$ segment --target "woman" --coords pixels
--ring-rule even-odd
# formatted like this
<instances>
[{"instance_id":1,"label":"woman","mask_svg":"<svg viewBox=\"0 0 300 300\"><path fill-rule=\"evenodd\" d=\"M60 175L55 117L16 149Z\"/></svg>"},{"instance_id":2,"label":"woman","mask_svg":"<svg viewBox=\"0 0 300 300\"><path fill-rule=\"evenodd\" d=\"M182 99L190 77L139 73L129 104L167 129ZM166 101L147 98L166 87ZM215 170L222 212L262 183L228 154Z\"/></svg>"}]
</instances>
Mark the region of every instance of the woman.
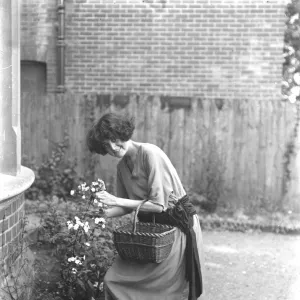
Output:
<instances>
[{"instance_id":1,"label":"woman","mask_svg":"<svg viewBox=\"0 0 300 300\"><path fill-rule=\"evenodd\" d=\"M117 197L105 191L96 194L100 201L110 207L106 211L107 218L119 217L132 212L143 200L149 199L141 208L138 216L140 221L150 221L154 213L156 222L168 224L176 226L175 239L170 255L162 262L158 264L152 263L142 264L123 260L118 256L104 278L106 299L123 300L177 300L181 299L184 289L189 285L189 300L203 299L202 269L204 265L202 243L202 235L198 217L190 203L175 168L165 153L158 147L152 144L134 142L131 138L135 127L133 121L125 116L110 113L102 116L99 120L90 130L87 136L87 143L90 151L104 155L108 154L115 157L120 158L117 168Z\"/></svg>"}]
</instances>

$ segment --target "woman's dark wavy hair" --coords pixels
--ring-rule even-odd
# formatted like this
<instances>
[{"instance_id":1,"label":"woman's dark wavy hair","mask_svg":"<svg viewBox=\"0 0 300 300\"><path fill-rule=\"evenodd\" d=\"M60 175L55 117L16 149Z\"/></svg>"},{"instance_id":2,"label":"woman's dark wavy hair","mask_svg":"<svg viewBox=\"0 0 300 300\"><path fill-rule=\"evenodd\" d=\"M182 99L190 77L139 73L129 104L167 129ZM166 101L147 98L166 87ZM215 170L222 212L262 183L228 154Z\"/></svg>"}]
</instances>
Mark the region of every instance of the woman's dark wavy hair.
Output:
<instances>
[{"instance_id":1,"label":"woman's dark wavy hair","mask_svg":"<svg viewBox=\"0 0 300 300\"><path fill-rule=\"evenodd\" d=\"M131 138L135 128L134 119L128 116L114 113L107 113L101 117L98 121L89 131L86 139L87 145L89 149L92 153L97 153L102 155L106 155L108 153L103 143L106 140L114 141L118 139L122 141L127 141Z\"/></svg>"}]
</instances>

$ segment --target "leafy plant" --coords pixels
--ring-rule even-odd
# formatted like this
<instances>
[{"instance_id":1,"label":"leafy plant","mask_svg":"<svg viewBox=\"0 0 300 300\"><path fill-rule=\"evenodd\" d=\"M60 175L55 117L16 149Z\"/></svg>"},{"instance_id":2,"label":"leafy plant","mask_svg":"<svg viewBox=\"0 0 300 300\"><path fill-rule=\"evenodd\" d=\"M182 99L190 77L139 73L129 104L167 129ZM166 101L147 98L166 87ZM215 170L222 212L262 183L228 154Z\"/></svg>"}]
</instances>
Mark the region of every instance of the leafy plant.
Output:
<instances>
[{"instance_id":1,"label":"leafy plant","mask_svg":"<svg viewBox=\"0 0 300 300\"><path fill-rule=\"evenodd\" d=\"M65 161L65 156L68 145L68 137L65 137L64 141L60 143L55 144L54 149L50 157L40 165L38 167L34 162L30 162L23 158L23 164L29 167L34 171L35 175L35 180L31 187L25 192L25 198L32 200L45 197L45 196L54 195L58 196L60 198L66 199L69 195L71 190L75 188L82 179L77 175L76 168L76 161L69 160Z\"/></svg>"},{"instance_id":2,"label":"leafy plant","mask_svg":"<svg viewBox=\"0 0 300 300\"><path fill-rule=\"evenodd\" d=\"M292 181L292 174L294 167L294 160L299 150L299 142L296 141L299 137L300 121L300 38L300 0L293 0L287 5L285 13L287 17L286 22L286 26L284 40L283 59L284 57L283 70L282 93L284 101L288 101L296 106L295 123L291 138L287 145L284 157L285 177L285 192L287 197Z\"/></svg>"},{"instance_id":3,"label":"leafy plant","mask_svg":"<svg viewBox=\"0 0 300 300\"><path fill-rule=\"evenodd\" d=\"M90 186L85 183L79 185L77 189L71 191L71 195L78 199L80 209L72 216L62 215L54 210L50 211L43 220L42 227L43 239L55 245L55 255L59 258L61 271L60 272L62 281L60 282L59 287L66 299L96 299L100 297L103 289L103 285L102 280L107 269L112 263L115 253L113 249L113 244L110 233L106 232L106 221L103 205L96 200L96 192L106 189L103 181L99 180L92 182Z\"/></svg>"},{"instance_id":4,"label":"leafy plant","mask_svg":"<svg viewBox=\"0 0 300 300\"><path fill-rule=\"evenodd\" d=\"M216 210L219 198L223 189L224 183L224 175L225 169L224 160L218 150L217 143L215 140L211 140L209 148L211 150L203 160L203 164L200 172L195 175L194 185L194 189L191 193L191 200L194 205L199 205L203 209L208 212L213 212Z\"/></svg>"}]
</instances>

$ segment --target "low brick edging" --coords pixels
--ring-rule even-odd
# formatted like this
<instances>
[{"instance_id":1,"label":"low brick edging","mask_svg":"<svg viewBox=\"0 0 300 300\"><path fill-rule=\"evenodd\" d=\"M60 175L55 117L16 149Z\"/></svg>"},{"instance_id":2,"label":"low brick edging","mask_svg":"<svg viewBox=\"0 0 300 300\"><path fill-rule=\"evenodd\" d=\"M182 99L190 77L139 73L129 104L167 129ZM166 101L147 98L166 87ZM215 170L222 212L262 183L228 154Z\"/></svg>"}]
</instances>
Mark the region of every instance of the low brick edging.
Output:
<instances>
[{"instance_id":1,"label":"low brick edging","mask_svg":"<svg viewBox=\"0 0 300 300\"><path fill-rule=\"evenodd\" d=\"M25 206L24 191L30 187L34 180L34 173L28 168L21 167L21 172L16 176L12 176L0 174L0 254L0 299L5 299L7 280L11 286L13 279L12 275L20 274L18 281L23 283L30 278L33 273L31 270L24 270L25 273L21 275L20 273L21 267L24 263L23 257L27 257L28 251L24 240L25 212ZM22 291L22 294L28 294L28 291Z\"/></svg>"}]
</instances>

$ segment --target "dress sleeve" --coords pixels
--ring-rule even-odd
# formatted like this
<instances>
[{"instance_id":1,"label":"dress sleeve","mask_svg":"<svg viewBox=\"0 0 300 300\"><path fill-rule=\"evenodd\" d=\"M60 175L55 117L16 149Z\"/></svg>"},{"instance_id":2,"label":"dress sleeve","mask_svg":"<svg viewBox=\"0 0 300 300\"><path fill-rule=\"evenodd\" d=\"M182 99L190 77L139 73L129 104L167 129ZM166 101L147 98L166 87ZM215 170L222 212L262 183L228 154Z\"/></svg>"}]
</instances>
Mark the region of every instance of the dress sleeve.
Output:
<instances>
[{"instance_id":1,"label":"dress sleeve","mask_svg":"<svg viewBox=\"0 0 300 300\"><path fill-rule=\"evenodd\" d=\"M161 205L164 211L168 206L168 198L172 191L170 184L167 179L168 177L166 173L165 166L163 159L157 152L147 151L144 158L144 162L147 176L147 193L149 201L155 204Z\"/></svg>"},{"instance_id":2,"label":"dress sleeve","mask_svg":"<svg viewBox=\"0 0 300 300\"><path fill-rule=\"evenodd\" d=\"M117 180L116 184L117 188L117 197L128 199L129 198L126 190L125 187L124 183L122 179L121 173L119 169L119 166L117 169Z\"/></svg>"}]
</instances>

